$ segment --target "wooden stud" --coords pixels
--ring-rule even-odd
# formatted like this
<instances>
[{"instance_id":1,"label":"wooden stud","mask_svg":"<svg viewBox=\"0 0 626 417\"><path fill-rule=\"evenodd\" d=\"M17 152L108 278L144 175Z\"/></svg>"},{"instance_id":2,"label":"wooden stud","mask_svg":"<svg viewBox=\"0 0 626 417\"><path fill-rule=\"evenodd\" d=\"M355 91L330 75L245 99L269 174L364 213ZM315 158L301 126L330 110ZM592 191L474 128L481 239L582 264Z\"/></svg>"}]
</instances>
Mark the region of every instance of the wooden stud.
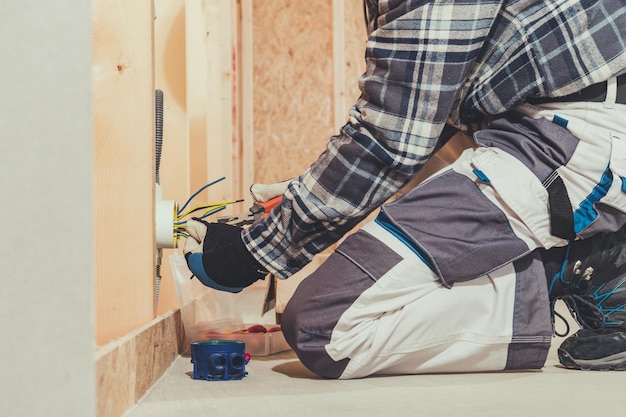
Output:
<instances>
[{"instance_id":1,"label":"wooden stud","mask_svg":"<svg viewBox=\"0 0 626 417\"><path fill-rule=\"evenodd\" d=\"M153 0L132 1L114 0L94 1L93 52L94 177L94 222L96 271L96 344L102 345L151 320L153 315L153 300L155 268L154 207L154 87L153 64Z\"/></svg>"},{"instance_id":2,"label":"wooden stud","mask_svg":"<svg viewBox=\"0 0 626 417\"><path fill-rule=\"evenodd\" d=\"M206 75L207 65L207 55L205 45L207 35L205 29L203 0L186 0L185 6L186 48L186 79L187 83L186 104L189 141L189 158L190 192L194 192L208 182L206 177L207 165L207 129L206 116L208 83ZM199 203L207 201L205 192L196 198Z\"/></svg>"},{"instance_id":3,"label":"wooden stud","mask_svg":"<svg viewBox=\"0 0 626 417\"><path fill-rule=\"evenodd\" d=\"M253 49L253 11L252 0L240 0L241 4L240 37L240 49L239 53L240 59L239 73L241 82L239 91L241 142L241 169L242 197L246 199L243 206L247 207L251 205L251 197L248 191L255 179L254 173L255 169L254 128L254 72Z\"/></svg>"},{"instance_id":4,"label":"wooden stud","mask_svg":"<svg viewBox=\"0 0 626 417\"><path fill-rule=\"evenodd\" d=\"M333 87L333 119L335 131L338 131L345 123L347 119L346 96L345 87L346 83L345 64L346 59L345 48L345 7L344 0L332 0L332 18L333 40L333 78L334 82Z\"/></svg>"}]
</instances>

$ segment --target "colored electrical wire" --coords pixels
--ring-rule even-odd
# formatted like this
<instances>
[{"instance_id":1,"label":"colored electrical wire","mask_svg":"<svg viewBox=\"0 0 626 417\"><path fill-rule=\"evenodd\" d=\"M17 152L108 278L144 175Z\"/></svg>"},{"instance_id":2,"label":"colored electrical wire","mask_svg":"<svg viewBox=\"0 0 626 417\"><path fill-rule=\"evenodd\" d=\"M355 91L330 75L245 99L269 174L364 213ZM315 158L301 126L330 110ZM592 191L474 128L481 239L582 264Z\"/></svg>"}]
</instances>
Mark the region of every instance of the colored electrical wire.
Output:
<instances>
[{"instance_id":1,"label":"colored electrical wire","mask_svg":"<svg viewBox=\"0 0 626 417\"><path fill-rule=\"evenodd\" d=\"M206 212L202 214L199 218L199 219L203 219L213 214L223 210L226 209L226 206L224 205L217 208Z\"/></svg>"},{"instance_id":2,"label":"colored electrical wire","mask_svg":"<svg viewBox=\"0 0 626 417\"><path fill-rule=\"evenodd\" d=\"M226 207L225 205L221 205L206 211L196 218L201 219L203 219L211 215L221 211L225 209ZM183 227L187 222L187 220L179 220L175 222L174 221L174 225L178 228Z\"/></svg>"},{"instance_id":3,"label":"colored electrical wire","mask_svg":"<svg viewBox=\"0 0 626 417\"><path fill-rule=\"evenodd\" d=\"M224 206L232 204L239 203L245 201L242 199L238 200L235 200L227 201L216 203L206 204L194 207L186 212L177 215L176 220L179 220L197 211L208 208Z\"/></svg>"},{"instance_id":4,"label":"colored electrical wire","mask_svg":"<svg viewBox=\"0 0 626 417\"><path fill-rule=\"evenodd\" d=\"M225 179L225 177L222 177L205 185L198 190L188 198L188 199L182 207L178 210L177 214L180 215L191 201L200 193L207 188Z\"/></svg>"},{"instance_id":5,"label":"colored electrical wire","mask_svg":"<svg viewBox=\"0 0 626 417\"><path fill-rule=\"evenodd\" d=\"M194 217L194 219L204 219L209 216L226 209L227 205L243 202L243 199L233 200L199 205L186 211L185 210L192 200L205 189L225 179L225 177L222 177L205 185L191 195L183 205L177 210L174 223L174 233L176 237L180 237L189 238L189 235L186 231L186 226L187 220L184 219L190 215L199 211L206 210L199 215Z\"/></svg>"},{"instance_id":6,"label":"colored electrical wire","mask_svg":"<svg viewBox=\"0 0 626 417\"><path fill-rule=\"evenodd\" d=\"M221 211L225 209L225 206L221 206L211 210L209 210L199 216L194 218L195 219L201 220L211 215ZM182 231L186 231L186 226L187 220L182 220L174 223L175 229L176 230Z\"/></svg>"}]
</instances>

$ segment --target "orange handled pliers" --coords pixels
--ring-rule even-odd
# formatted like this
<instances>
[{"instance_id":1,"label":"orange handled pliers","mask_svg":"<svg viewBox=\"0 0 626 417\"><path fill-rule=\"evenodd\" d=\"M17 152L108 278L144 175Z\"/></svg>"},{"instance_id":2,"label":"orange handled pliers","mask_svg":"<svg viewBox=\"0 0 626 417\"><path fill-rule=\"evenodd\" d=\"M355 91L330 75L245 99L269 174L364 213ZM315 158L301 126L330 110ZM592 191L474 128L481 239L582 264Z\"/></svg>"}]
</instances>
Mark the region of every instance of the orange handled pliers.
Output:
<instances>
[{"instance_id":1,"label":"orange handled pliers","mask_svg":"<svg viewBox=\"0 0 626 417\"><path fill-rule=\"evenodd\" d=\"M251 224L260 218L267 217L271 211L275 206L279 205L282 200L282 194L265 202L255 201L247 213L237 214L230 216L225 216L217 218L217 222L222 223L226 223L235 226L243 226Z\"/></svg>"}]
</instances>

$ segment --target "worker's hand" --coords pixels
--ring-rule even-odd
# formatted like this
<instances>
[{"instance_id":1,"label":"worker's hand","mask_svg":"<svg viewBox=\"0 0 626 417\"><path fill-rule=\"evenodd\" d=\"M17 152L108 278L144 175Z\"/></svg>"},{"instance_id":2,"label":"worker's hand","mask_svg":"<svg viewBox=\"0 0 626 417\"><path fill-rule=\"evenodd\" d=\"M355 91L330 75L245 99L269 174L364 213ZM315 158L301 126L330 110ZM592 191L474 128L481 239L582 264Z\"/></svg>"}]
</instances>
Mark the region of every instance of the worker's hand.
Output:
<instances>
[{"instance_id":1,"label":"worker's hand","mask_svg":"<svg viewBox=\"0 0 626 417\"><path fill-rule=\"evenodd\" d=\"M278 196L283 195L289 184L293 180L289 179L278 183L269 184L265 184L255 183L250 187L250 191L255 201L260 202L266 202Z\"/></svg>"},{"instance_id":2,"label":"worker's hand","mask_svg":"<svg viewBox=\"0 0 626 417\"><path fill-rule=\"evenodd\" d=\"M208 223L203 220L187 220L186 229L188 236L183 251L189 268L194 275L205 285L214 289L236 293L259 279L263 279L267 273L246 248L241 238L241 228L224 223Z\"/></svg>"}]
</instances>

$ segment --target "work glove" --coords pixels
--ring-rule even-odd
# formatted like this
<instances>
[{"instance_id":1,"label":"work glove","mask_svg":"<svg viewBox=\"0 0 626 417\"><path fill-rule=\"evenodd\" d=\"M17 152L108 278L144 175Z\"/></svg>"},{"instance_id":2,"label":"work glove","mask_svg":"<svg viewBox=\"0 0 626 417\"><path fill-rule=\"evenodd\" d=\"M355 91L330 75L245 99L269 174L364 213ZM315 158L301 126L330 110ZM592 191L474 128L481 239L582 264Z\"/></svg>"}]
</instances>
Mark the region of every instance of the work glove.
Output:
<instances>
[{"instance_id":1,"label":"work glove","mask_svg":"<svg viewBox=\"0 0 626 417\"><path fill-rule=\"evenodd\" d=\"M205 285L218 290L236 293L258 280L263 279L268 273L246 248L241 238L241 228L224 223L210 223L200 220L192 219L187 221L186 228L188 236L183 251L187 264L193 275Z\"/></svg>"},{"instance_id":2,"label":"work glove","mask_svg":"<svg viewBox=\"0 0 626 417\"><path fill-rule=\"evenodd\" d=\"M263 184L257 183L253 184L250 188L250 192L256 202L267 202L275 197L283 195L288 186L292 179L290 179L278 183L268 184Z\"/></svg>"}]
</instances>

